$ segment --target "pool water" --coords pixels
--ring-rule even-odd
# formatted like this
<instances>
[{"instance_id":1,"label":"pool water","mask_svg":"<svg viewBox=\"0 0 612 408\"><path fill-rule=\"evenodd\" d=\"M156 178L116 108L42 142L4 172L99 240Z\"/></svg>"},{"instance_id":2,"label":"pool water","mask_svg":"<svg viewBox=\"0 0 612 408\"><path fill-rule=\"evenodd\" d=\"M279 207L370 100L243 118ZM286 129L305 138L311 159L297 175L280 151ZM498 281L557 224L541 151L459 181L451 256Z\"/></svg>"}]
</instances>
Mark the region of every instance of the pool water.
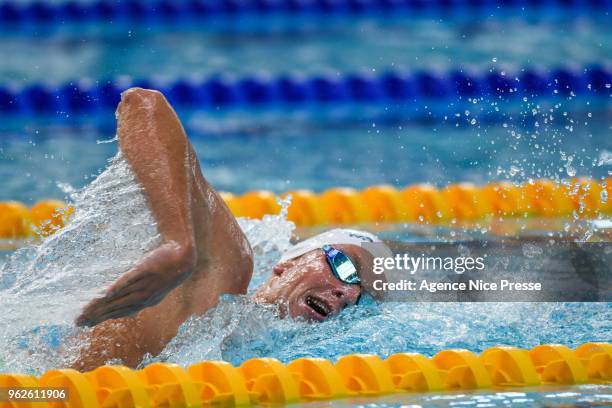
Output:
<instances>
[{"instance_id":1,"label":"pool water","mask_svg":"<svg viewBox=\"0 0 612 408\"><path fill-rule=\"evenodd\" d=\"M544 407L580 407L609 406L612 400L611 387L600 385L586 385L569 388L523 389L514 389L510 391L500 391L496 392L484 391L454 393L410 394L403 394L369 399L365 398L359 398L322 403L318 402L299 405L307 408L330 407L367 407L371 408L404 407L411 407L415 408L423 406L430 407L464 406L473 407L504 407L515 406L527 408Z\"/></svg>"},{"instance_id":2,"label":"pool water","mask_svg":"<svg viewBox=\"0 0 612 408\"><path fill-rule=\"evenodd\" d=\"M384 182L400 187L420 181L441 185L463 181L482 183L500 178L521 181L538 177L565 178L575 176L605 177L611 174L610 96L508 99L491 96L467 100L449 99L440 106L421 100L396 106L387 103L358 107L328 105L317 108L268 110L178 109L209 181L220 190L240 193L254 189L268 189L278 193L304 187L317 191L341 185L359 188ZM257 18L267 30L229 19L222 29L212 24L162 24L119 21L103 24L38 26L35 30L4 30L0 39L0 55L12 55L0 64L0 83L13 82L22 87L37 82L59 83L83 78L102 79L116 76L177 78L221 73L240 76L261 73L272 76L291 72L336 74L361 71L377 73L390 68L446 70L460 66L486 70L515 70L528 65L550 68L571 61L571 65L604 64L612 60L612 30L605 18L607 12L584 15L545 7L534 12L460 13L456 15L366 15L323 20L312 18L279 27ZM113 156L117 145L96 143L114 137L115 122L111 111L73 117L60 112L48 116L0 119L0 176L3 181L0 199L15 199L29 203L42 198L63 198L67 195L57 186L81 188L105 167L106 160ZM277 15L273 21L291 21Z\"/></svg>"},{"instance_id":3,"label":"pool water","mask_svg":"<svg viewBox=\"0 0 612 408\"><path fill-rule=\"evenodd\" d=\"M204 113L186 117L187 130L200 160L205 177L219 190L240 193L256 189L267 189L276 193L303 188L319 191L338 186L361 188L375 184L391 184L397 187L426 182L441 186L451 183L467 181L482 184L495 180L505 179L520 182L533 178L567 179L576 175L599 178L609 176L612 170L612 140L609 136L609 124L601 111L589 119L586 113L565 115L560 111L549 115L559 121L536 127L505 123L489 124L478 122L472 125L464 114L457 122L451 121L434 125L346 121L340 125L297 119L274 123L246 122L209 118ZM82 187L93 179L105 166L107 160L115 154L118 143L98 143L113 138L115 129L60 126L33 126L24 131L6 131L0 141L0 176L3 181L0 200L17 200L30 203L42 198L66 198L66 193L61 189Z\"/></svg>"},{"instance_id":4,"label":"pool water","mask_svg":"<svg viewBox=\"0 0 612 408\"><path fill-rule=\"evenodd\" d=\"M113 23L71 28L64 25L49 33L43 29L3 31L0 43L0 55L12 55L0 65L0 82L14 81L22 85L38 81L55 83L86 78L95 80L124 75L140 78L154 76L170 78L208 75L218 73L241 75L259 73L274 75L289 72L304 73L374 71L391 68L418 69L445 69L457 66L472 66L485 69L491 66L514 67L527 65L554 66L570 62L578 66L612 59L611 29L606 20L606 13L594 13L587 17L578 15L563 19L546 19L556 14L552 9L536 13L536 19L513 18L511 13L505 18L492 18L487 15L467 15L461 20L438 15L416 18L411 16L324 20L320 22L299 21L277 30L250 30L239 20L230 25L233 30L214 30L214 24L160 26Z\"/></svg>"},{"instance_id":5,"label":"pool water","mask_svg":"<svg viewBox=\"0 0 612 408\"><path fill-rule=\"evenodd\" d=\"M466 181L483 184L492 180L527 181L534 178L565 180L579 175L601 179L612 175L611 103L608 94L597 98L565 96L507 101L496 97L444 102L444 106L432 106L421 100L406 106L325 106L314 109L211 111L181 108L178 112L201 161L204 174L217 189L236 193L265 188L277 193L302 187L316 191L338 186L362 187L383 183L400 187L424 181L438 185ZM445 70L460 66L502 70L534 65L609 63L612 59L612 31L604 13L585 16L559 15L545 10L539 15L465 15L461 18L437 15L359 18L308 21L298 26L254 24L160 26L151 24L63 25L0 32L0 55L11 55L0 63L0 84L11 82L23 87L38 81L57 83L82 78L204 76L221 72L232 75L306 73L379 72L385 68ZM85 303L158 243L159 234L138 185L119 157L110 161L117 153L113 112L97 115L0 118L0 200L18 200L30 204L42 198L61 198L77 205L72 222L56 235L13 252L0 253L0 323L5 329L0 335L0 370L35 373L70 364L74 357L76 329L71 322ZM418 352L431 356L443 349L460 347L477 352L499 344L528 348L544 343L559 343L574 347L588 341L612 341L612 303L378 303L368 300L319 325L279 318L274 309L253 304L248 297L225 296L214 310L185 322L177 336L160 355L144 361L170 361L185 365L208 359L221 359L237 364L254 357L275 357L285 362L308 355L334 360L347 353L373 353L385 357L398 352ZM308 406L564 406L604 405L612 400L611 386L584 386L502 391L396 395L387 397L304 404ZM268 277L270 268L289 245L294 226L280 215L240 222L257 254L255 275L249 293ZM387 236L407 243L423 238L399 227ZM449 239L448 235L436 234L436 239Z\"/></svg>"}]
</instances>

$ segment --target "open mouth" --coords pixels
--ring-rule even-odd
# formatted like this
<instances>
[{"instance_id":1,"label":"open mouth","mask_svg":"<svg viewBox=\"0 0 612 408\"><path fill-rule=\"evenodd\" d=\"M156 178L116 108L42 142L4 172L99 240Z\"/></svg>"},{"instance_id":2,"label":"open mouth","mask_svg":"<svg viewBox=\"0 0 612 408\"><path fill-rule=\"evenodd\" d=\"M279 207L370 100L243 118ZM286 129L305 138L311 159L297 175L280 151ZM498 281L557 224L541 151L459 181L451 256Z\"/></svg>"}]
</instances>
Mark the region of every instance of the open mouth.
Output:
<instances>
[{"instance_id":1,"label":"open mouth","mask_svg":"<svg viewBox=\"0 0 612 408\"><path fill-rule=\"evenodd\" d=\"M331 314L332 310L330 306L325 302L320 299L311 296L307 296L306 300L306 304L318 314L325 318Z\"/></svg>"}]
</instances>

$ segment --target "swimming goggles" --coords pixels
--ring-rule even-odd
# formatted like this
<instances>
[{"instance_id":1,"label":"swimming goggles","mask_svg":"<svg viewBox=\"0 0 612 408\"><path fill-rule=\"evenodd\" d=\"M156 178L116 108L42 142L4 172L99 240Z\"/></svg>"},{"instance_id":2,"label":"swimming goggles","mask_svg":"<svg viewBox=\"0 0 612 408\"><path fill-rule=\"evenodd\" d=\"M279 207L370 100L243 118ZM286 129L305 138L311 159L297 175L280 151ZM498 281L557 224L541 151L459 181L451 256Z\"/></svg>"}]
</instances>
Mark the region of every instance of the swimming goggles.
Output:
<instances>
[{"instance_id":1,"label":"swimming goggles","mask_svg":"<svg viewBox=\"0 0 612 408\"><path fill-rule=\"evenodd\" d=\"M361 282L356 267L350 259L344 253L329 245L324 245L321 249L323 250L326 256L328 264L329 264L333 274L337 279L344 283L351 284L360 284Z\"/></svg>"}]
</instances>

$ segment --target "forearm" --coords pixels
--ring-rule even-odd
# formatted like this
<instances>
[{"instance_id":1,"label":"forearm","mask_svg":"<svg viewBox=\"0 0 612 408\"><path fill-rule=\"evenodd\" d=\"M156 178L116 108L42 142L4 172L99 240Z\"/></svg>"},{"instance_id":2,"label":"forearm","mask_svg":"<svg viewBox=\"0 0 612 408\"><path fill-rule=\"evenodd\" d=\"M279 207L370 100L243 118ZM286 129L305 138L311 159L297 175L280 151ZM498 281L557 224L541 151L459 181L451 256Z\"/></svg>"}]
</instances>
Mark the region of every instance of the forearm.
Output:
<instances>
[{"instance_id":1,"label":"forearm","mask_svg":"<svg viewBox=\"0 0 612 408\"><path fill-rule=\"evenodd\" d=\"M132 88L124 93L117 111L118 121L118 138L122 152L143 189L164 240L173 242L188 250L194 247L193 221L190 208L191 200L191 173L192 159L188 140L176 115L160 92Z\"/></svg>"}]
</instances>

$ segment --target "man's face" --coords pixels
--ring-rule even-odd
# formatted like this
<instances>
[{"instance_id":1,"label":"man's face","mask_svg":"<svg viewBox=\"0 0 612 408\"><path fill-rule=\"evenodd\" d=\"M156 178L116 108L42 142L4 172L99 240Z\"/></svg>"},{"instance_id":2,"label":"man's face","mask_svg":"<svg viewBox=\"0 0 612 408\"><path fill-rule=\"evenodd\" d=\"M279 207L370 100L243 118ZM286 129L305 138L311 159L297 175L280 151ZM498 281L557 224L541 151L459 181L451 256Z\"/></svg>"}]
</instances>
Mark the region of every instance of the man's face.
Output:
<instances>
[{"instance_id":1,"label":"man's face","mask_svg":"<svg viewBox=\"0 0 612 408\"><path fill-rule=\"evenodd\" d=\"M337 314L346 307L356 304L362 291L361 285L343 283L334 276L323 250L313 250L297 258L286 261L276 266L270 279L261 287L256 296L261 301L278 304L282 315L289 315L293 318L301 317L309 321L322 321ZM351 245L331 245L349 257L357 269L362 280L372 274L372 256L359 246Z\"/></svg>"}]
</instances>

